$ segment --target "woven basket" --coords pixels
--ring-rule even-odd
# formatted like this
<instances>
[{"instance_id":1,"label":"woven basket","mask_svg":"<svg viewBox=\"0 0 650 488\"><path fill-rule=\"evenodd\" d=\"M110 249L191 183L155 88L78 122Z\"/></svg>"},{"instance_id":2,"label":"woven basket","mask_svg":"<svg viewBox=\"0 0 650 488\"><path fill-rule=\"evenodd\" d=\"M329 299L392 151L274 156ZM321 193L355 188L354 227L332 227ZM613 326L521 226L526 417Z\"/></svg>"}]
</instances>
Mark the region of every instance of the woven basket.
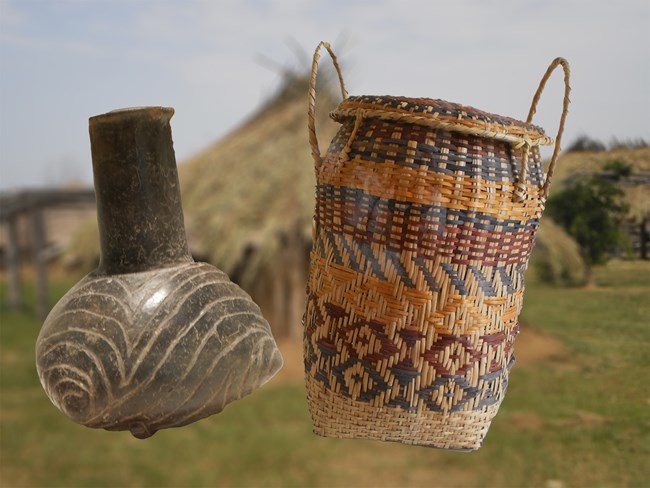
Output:
<instances>
[{"instance_id":1,"label":"woven basket","mask_svg":"<svg viewBox=\"0 0 650 488\"><path fill-rule=\"evenodd\" d=\"M465 106L432 99L364 96L348 97L336 58L327 42L319 44L314 55L309 96L308 126L317 179L314 236L305 319L304 354L308 400L316 434L333 437L374 439L458 450L473 450L479 448L506 392L524 289L523 276L533 245L558 153L569 101L569 65L562 57L553 61L541 81L525 123ZM316 77L321 46L329 51L339 76L343 101L330 116L342 125L324 157L320 156L314 123ZM547 79L558 65L564 67L565 93L563 111L552 160L546 178L537 146L554 143L540 128L530 124Z\"/></svg>"}]
</instances>

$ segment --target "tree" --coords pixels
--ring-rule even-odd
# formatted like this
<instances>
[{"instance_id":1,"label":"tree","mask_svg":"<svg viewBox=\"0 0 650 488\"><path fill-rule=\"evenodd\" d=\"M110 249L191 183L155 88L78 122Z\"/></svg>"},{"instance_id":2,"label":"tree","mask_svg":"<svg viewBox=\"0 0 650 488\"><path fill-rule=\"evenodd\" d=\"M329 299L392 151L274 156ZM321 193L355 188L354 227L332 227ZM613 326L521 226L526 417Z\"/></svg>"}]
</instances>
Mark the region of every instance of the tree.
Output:
<instances>
[{"instance_id":1,"label":"tree","mask_svg":"<svg viewBox=\"0 0 650 488\"><path fill-rule=\"evenodd\" d=\"M611 181L600 175L595 175L581 180L575 180L562 191L551 196L547 203L547 210L551 217L567 231L577 242L586 265L586 285L593 285L593 278L592 267L597 264L603 264L608 261L614 251L625 242L626 237L621 228L621 223L624 219L628 209L624 199L624 192Z\"/></svg>"},{"instance_id":2,"label":"tree","mask_svg":"<svg viewBox=\"0 0 650 488\"><path fill-rule=\"evenodd\" d=\"M575 152L590 151L597 152L606 150L606 146L601 142L586 135L580 135L576 140L572 142L566 150L566 152Z\"/></svg>"},{"instance_id":3,"label":"tree","mask_svg":"<svg viewBox=\"0 0 650 488\"><path fill-rule=\"evenodd\" d=\"M614 159L607 162L603 168L604 172L609 176L610 175L613 180L617 182L632 175L634 171L632 165L623 160L619 159Z\"/></svg>"}]
</instances>

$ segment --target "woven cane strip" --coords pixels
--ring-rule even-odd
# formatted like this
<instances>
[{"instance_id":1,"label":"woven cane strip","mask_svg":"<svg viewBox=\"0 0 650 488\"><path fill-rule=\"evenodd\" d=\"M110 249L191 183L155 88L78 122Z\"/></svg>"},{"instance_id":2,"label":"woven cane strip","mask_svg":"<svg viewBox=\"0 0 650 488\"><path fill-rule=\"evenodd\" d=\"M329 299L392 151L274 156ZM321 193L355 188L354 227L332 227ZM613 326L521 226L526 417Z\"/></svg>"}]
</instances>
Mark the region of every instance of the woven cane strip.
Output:
<instances>
[{"instance_id":1,"label":"woven cane strip","mask_svg":"<svg viewBox=\"0 0 650 488\"><path fill-rule=\"evenodd\" d=\"M533 219L523 222L511 219L501 220L479 212L464 212L457 210L447 210L439 205L426 205L402 203L369 195L361 190L323 185L317 185L317 222L335 233L345 233L361 244L384 244L392 251L411 250L416 256L430 259L436 256L449 257L452 264L500 266L515 264L524 264L528 261L534 242L538 221Z\"/></svg>"},{"instance_id":2,"label":"woven cane strip","mask_svg":"<svg viewBox=\"0 0 650 488\"><path fill-rule=\"evenodd\" d=\"M386 328L392 341L396 331L406 327L416 327L424 333L429 329L442 334L495 334L516 328L518 314L521 308L523 292L523 266L456 266L440 261L431 263L426 260L409 260L409 252L398 254L387 251L383 246L375 246L358 253L345 255L346 249L358 250L342 243L344 238L322 235L317 245L317 251L312 254L313 264L308 287L317 294L315 299L319 308L319 318L332 320L341 310L349 316L362 317ZM319 249L327 249L327 256L323 256ZM327 324L321 334L330 333ZM385 270L379 267L385 263Z\"/></svg>"},{"instance_id":3,"label":"woven cane strip","mask_svg":"<svg viewBox=\"0 0 650 488\"><path fill-rule=\"evenodd\" d=\"M378 169L371 161L356 160L354 166L344 166L338 173L325 173L320 180L321 185L329 185L333 187L359 189L371 196L413 204L426 205L436 205L455 210L480 212L491 217L526 222L532 218L538 218L542 208L539 200L537 187L526 185L530 196L523 204L514 204L509 200L512 185L472 178L467 178L460 175L448 175L432 172L416 172L388 162ZM326 159L322 166L327 167L330 160Z\"/></svg>"},{"instance_id":4,"label":"woven cane strip","mask_svg":"<svg viewBox=\"0 0 650 488\"><path fill-rule=\"evenodd\" d=\"M414 444L444 449L468 451L480 448L491 422L498 410L498 406L492 405L477 411L464 411L449 415L424 410L413 412L402 411L395 413L394 409L378 408L373 405L343 397L326 388L319 382L307 376L307 393L314 425L314 433L324 436L343 438L358 438Z\"/></svg>"},{"instance_id":5,"label":"woven cane strip","mask_svg":"<svg viewBox=\"0 0 650 488\"><path fill-rule=\"evenodd\" d=\"M422 131L409 124L393 124L394 129L388 139L384 125L371 121L365 121L350 151L354 158L354 164L342 163L337 152L347 141L350 124L346 124L335 137L318 173L319 183L343 187L360 188L373 195L414 203L443 205L447 208L463 210L481 210L493 215L523 220L539 217L543 208L541 204L540 189L544 176L538 149L530 150L528 178L522 184L528 195L523 203L511 201L515 182L519 180L519 166L515 157L512 161L510 145L477 137L470 138L444 131Z\"/></svg>"},{"instance_id":6,"label":"woven cane strip","mask_svg":"<svg viewBox=\"0 0 650 488\"><path fill-rule=\"evenodd\" d=\"M480 211L487 215L525 222L533 218L539 218L541 205L537 197L539 188L526 184L530 197L522 204L514 205L509 199L513 185L487 181L481 179L423 171L419 172L386 162L380 169L372 162L357 159L353 166L344 166L340 172L324 174L320 181L324 185L330 185L336 187L360 189L369 195L407 203L426 205L443 205L447 208L465 211ZM329 161L327 159L322 166L327 167Z\"/></svg>"},{"instance_id":7,"label":"woven cane strip","mask_svg":"<svg viewBox=\"0 0 650 488\"><path fill-rule=\"evenodd\" d=\"M342 123L351 117L355 117L359 110L363 111L364 117L386 121L417 124L423 126L485 137L515 143L525 143L531 146L548 145L553 143L553 139L547 136L539 127L510 118L487 113L470 107L439 100L396 97L355 96L346 98L331 114L333 119Z\"/></svg>"},{"instance_id":8,"label":"woven cane strip","mask_svg":"<svg viewBox=\"0 0 650 488\"><path fill-rule=\"evenodd\" d=\"M425 169L446 174L460 174L470 177L477 177L497 182L511 182L520 179L524 151L513 149L509 143L483 137L459 134L439 129L433 129L405 123L390 123L368 119L355 119L355 125L362 120L355 134L352 124L344 124L330 146L330 151L333 155L338 151L344 152L349 145L348 152L353 152L355 157L378 164L392 163L415 169ZM544 173L539 160L539 150L533 149L527 178L521 183L539 186L544 180Z\"/></svg>"}]
</instances>

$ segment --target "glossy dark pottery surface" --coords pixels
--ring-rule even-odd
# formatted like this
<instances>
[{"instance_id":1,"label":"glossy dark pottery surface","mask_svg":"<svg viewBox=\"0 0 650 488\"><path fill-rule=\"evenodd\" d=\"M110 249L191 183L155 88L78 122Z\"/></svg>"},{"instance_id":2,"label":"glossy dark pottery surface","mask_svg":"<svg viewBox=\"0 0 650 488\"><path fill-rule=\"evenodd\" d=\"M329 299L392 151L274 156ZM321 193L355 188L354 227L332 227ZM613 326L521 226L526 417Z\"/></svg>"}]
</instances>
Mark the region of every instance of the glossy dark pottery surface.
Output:
<instances>
[{"instance_id":1,"label":"glossy dark pottery surface","mask_svg":"<svg viewBox=\"0 0 650 488\"><path fill-rule=\"evenodd\" d=\"M111 112L89 119L102 257L98 269L85 277L60 300L47 317L36 343L37 369L42 385L54 405L76 422L87 426L112 430L129 430L136 437L145 438L164 428L182 426L221 411L227 404L244 396L267 382L282 367L282 359L267 323L251 297L214 266L194 262L189 254L184 228L178 178L169 122L174 109L159 107L145 107Z\"/></svg>"}]
</instances>

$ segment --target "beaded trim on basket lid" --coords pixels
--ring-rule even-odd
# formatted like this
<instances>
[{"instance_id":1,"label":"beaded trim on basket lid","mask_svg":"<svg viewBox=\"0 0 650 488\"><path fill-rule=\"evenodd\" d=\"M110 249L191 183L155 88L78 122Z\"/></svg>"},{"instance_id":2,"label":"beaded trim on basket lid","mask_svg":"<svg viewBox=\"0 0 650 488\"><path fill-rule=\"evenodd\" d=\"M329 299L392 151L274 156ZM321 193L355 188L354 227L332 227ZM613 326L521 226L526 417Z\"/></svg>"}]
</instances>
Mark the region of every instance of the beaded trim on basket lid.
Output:
<instances>
[{"instance_id":1,"label":"beaded trim on basket lid","mask_svg":"<svg viewBox=\"0 0 650 488\"><path fill-rule=\"evenodd\" d=\"M541 127L508 117L493 114L476 109L472 107L437 99L384 96L351 96L343 100L340 104L329 116L334 120L342 124L346 119L359 117L410 123L473 135L497 139L515 143L526 143L530 146L551 145L555 141L547 135Z\"/></svg>"}]
</instances>

